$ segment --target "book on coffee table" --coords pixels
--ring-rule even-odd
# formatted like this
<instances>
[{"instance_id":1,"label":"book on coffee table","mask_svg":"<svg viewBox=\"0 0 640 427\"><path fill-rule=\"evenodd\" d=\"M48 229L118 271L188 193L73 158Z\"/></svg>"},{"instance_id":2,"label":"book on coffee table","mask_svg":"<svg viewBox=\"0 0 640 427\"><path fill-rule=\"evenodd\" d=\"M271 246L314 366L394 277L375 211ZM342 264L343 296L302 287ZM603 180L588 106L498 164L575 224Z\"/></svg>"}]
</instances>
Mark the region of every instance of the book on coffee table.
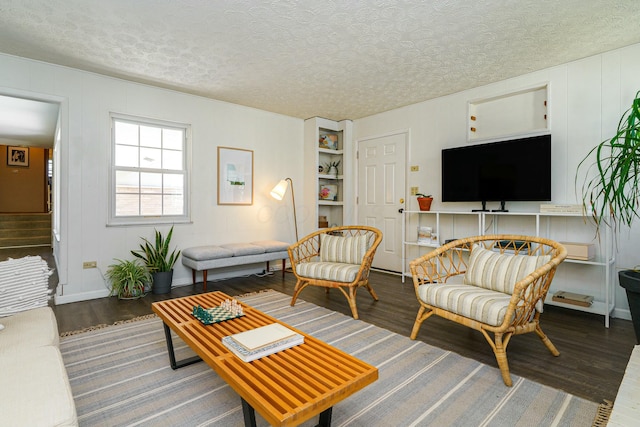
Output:
<instances>
[{"instance_id":1,"label":"book on coffee table","mask_svg":"<svg viewBox=\"0 0 640 427\"><path fill-rule=\"evenodd\" d=\"M222 338L222 342L228 349L245 362L249 362L303 343L304 337L280 324L275 323Z\"/></svg>"}]
</instances>

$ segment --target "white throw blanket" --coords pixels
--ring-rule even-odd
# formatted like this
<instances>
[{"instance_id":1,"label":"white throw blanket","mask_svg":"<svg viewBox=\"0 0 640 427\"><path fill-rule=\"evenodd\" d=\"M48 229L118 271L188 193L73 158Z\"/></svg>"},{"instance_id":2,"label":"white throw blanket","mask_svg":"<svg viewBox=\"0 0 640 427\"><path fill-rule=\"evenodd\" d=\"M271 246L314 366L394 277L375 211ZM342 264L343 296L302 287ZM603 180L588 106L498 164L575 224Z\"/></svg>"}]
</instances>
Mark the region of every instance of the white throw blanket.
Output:
<instances>
[{"instance_id":1,"label":"white throw blanket","mask_svg":"<svg viewBox=\"0 0 640 427\"><path fill-rule=\"evenodd\" d=\"M19 259L10 259L0 262L0 317L10 315L33 308L47 306L51 296L49 290L48 279L53 272L48 266L47 262L39 256L29 256Z\"/></svg>"}]
</instances>

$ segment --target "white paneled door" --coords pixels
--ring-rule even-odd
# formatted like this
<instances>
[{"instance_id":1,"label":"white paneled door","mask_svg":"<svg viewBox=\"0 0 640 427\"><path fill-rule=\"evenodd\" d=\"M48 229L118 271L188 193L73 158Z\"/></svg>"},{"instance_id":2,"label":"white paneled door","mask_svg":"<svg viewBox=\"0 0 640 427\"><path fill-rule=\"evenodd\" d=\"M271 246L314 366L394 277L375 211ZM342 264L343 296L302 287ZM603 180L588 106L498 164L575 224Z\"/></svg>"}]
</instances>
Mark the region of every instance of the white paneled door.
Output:
<instances>
[{"instance_id":1,"label":"white paneled door","mask_svg":"<svg viewBox=\"0 0 640 427\"><path fill-rule=\"evenodd\" d=\"M402 214L398 211L404 207L406 159L405 155L408 138L408 133L403 132L358 141L358 200L357 204L358 223L379 228L383 233L383 239L376 252L373 263L374 268L400 272L402 268Z\"/></svg>"}]
</instances>

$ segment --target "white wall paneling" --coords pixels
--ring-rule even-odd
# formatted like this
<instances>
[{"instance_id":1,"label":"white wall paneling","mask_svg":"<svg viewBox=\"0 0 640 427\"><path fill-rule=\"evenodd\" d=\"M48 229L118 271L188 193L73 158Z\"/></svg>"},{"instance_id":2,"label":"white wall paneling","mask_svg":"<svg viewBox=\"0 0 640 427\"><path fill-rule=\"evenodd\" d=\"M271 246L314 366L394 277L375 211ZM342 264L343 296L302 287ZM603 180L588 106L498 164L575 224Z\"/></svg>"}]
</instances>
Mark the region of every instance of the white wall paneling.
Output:
<instances>
[{"instance_id":1,"label":"white wall paneling","mask_svg":"<svg viewBox=\"0 0 640 427\"><path fill-rule=\"evenodd\" d=\"M543 82L548 82L548 110L552 140L552 203L571 204L580 202L574 183L577 164L591 148L604 139L612 136L617 126L620 114L626 110L640 87L640 43L614 51L558 66L530 73L522 76L416 104L396 110L354 121L354 139L358 140L397 129L411 129L411 142L407 156L409 165L420 165L420 172L408 173L407 194L410 187L417 186L434 195L433 210L464 211L479 207L479 203L440 203L440 158L442 148L467 145L467 103L474 100L487 99L539 85ZM624 230L619 237L616 258L616 269L628 268L640 263L637 253L637 240L640 235L640 223L636 223L632 230ZM630 318L625 292L615 283L615 317ZM539 202L508 203L511 212L539 212Z\"/></svg>"},{"instance_id":2,"label":"white wall paneling","mask_svg":"<svg viewBox=\"0 0 640 427\"><path fill-rule=\"evenodd\" d=\"M284 210L286 206L270 197L268 192L285 174L300 183L304 167L299 160L302 155L303 120L209 99L7 55L0 55L0 92L20 91L57 97L65 101L61 110L60 177L60 222L59 239L54 245L61 286L56 299L56 304L101 297L109 294L103 275L115 258L131 259L130 250L137 248L141 237L152 238L154 226L107 227L109 159L110 145L109 113L113 112L191 124L193 134L191 181L192 223L176 225L172 242L179 248L200 245L271 239L293 242L295 238ZM217 206L216 201L216 150L219 145L254 150L254 204L250 206ZM174 274L174 285L191 284L191 273L179 263ZM82 269L83 261L97 261L98 269ZM262 271L264 264L247 267L246 272ZM170 226L158 225L158 230L167 230ZM219 275L239 275L228 271Z\"/></svg>"},{"instance_id":3,"label":"white wall paneling","mask_svg":"<svg viewBox=\"0 0 640 427\"><path fill-rule=\"evenodd\" d=\"M303 143L306 137L303 120L159 88L2 54L0 58L0 91L27 91L63 99L61 114L60 168L61 172L60 231L55 254L65 293L57 298L58 303L86 299L106 294L105 283L99 271L82 269L82 262L95 260L103 273L113 259L126 257L137 245L141 236L153 236L153 226L106 227L109 164L105 156L109 149L108 113L116 112L191 124L193 133L191 183L192 223L176 225L175 244L180 248L202 244L272 238L292 242L294 237L289 204L270 199L269 190L283 177L290 176L296 186L298 221L307 230L316 227L316 189L303 186L305 167ZM612 135L621 113L627 109L640 86L640 43L614 51L360 119L353 121L353 141L405 129L411 134L407 155L408 165L420 165L420 172L407 173L406 187L418 186L424 192L434 194L434 210L468 210L478 207L475 203L440 203L440 155L442 148L467 144L467 108L470 101L489 98L548 82L548 110L553 148L553 203L575 203L579 200L574 187L575 166L585 153L599 141ZM255 172L254 205L245 207L216 206L216 148L220 145L254 150ZM628 268L640 263L636 255L640 223L622 232L618 241L617 268ZM614 317L628 317L626 297L620 286L616 286ZM345 208L345 222L352 222L354 214L355 183L343 188L352 201ZM510 203L510 211L536 212L540 203ZM190 283L190 273L179 264L174 280L177 285ZM349 151L350 170L354 170L355 156Z\"/></svg>"}]
</instances>

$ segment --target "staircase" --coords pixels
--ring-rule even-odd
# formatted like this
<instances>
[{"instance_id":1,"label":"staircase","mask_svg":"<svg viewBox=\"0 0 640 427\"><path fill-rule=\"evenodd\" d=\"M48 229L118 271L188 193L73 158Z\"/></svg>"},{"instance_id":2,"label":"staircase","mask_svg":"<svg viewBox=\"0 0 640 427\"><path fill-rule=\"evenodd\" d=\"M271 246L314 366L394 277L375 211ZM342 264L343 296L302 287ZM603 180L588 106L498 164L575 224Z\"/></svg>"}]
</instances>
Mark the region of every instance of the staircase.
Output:
<instances>
[{"instance_id":1,"label":"staircase","mask_svg":"<svg viewBox=\"0 0 640 427\"><path fill-rule=\"evenodd\" d=\"M30 247L35 246L51 246L51 214L47 213L26 213L22 214L0 214L0 248Z\"/></svg>"}]
</instances>

